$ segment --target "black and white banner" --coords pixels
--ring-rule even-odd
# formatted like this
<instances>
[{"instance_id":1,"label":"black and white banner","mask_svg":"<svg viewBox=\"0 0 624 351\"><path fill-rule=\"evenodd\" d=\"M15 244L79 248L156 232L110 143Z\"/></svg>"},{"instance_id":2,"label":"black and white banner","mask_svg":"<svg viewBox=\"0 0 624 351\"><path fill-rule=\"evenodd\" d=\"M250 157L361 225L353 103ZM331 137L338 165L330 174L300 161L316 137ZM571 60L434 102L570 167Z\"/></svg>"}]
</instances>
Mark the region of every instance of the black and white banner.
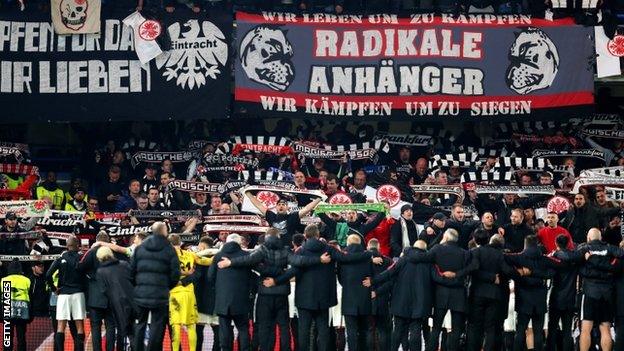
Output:
<instances>
[{"instance_id":1,"label":"black and white banner","mask_svg":"<svg viewBox=\"0 0 624 351\"><path fill-rule=\"evenodd\" d=\"M624 188L605 187L605 190L607 198L611 200L617 201L619 202L624 201Z\"/></svg>"},{"instance_id":2,"label":"black and white banner","mask_svg":"<svg viewBox=\"0 0 624 351\"><path fill-rule=\"evenodd\" d=\"M473 182L490 182L511 181L513 174L513 172L509 171L482 172L467 171L462 174L460 182L462 183Z\"/></svg>"},{"instance_id":3,"label":"black and white banner","mask_svg":"<svg viewBox=\"0 0 624 351\"><path fill-rule=\"evenodd\" d=\"M573 189L569 192L572 194L578 194L580 187L584 186L605 185L611 185L620 186L624 187L624 177L612 177L604 176L602 177L582 177L578 178L574 184Z\"/></svg>"},{"instance_id":4,"label":"black and white banner","mask_svg":"<svg viewBox=\"0 0 624 351\"><path fill-rule=\"evenodd\" d=\"M429 135L407 134L389 134L378 132L376 137L380 139L385 139L389 144L394 145L404 145L414 147L422 147L429 146L432 142L433 137Z\"/></svg>"},{"instance_id":5,"label":"black and white banner","mask_svg":"<svg viewBox=\"0 0 624 351\"><path fill-rule=\"evenodd\" d=\"M141 28L138 32L146 40L155 38L161 31L167 30L170 38L163 53L147 64L141 64L135 51L133 29L121 23L130 13L123 10L104 12L101 17L101 26L97 34L58 35L53 29L49 12L37 11L10 11L4 8L0 16L0 51L2 55L0 70L0 102L5 116L11 116L10 121L21 122L31 120L54 121L153 120L213 118L224 118L228 116L231 96L231 51L232 15L215 8L197 15L189 9L180 9L161 18L161 22L147 20L140 24Z\"/></svg>"},{"instance_id":6,"label":"black and white banner","mask_svg":"<svg viewBox=\"0 0 624 351\"><path fill-rule=\"evenodd\" d=\"M602 138L615 139L620 139L620 140L624 139L624 130L618 129L585 129L581 132L585 135Z\"/></svg>"},{"instance_id":7,"label":"black and white banner","mask_svg":"<svg viewBox=\"0 0 624 351\"><path fill-rule=\"evenodd\" d=\"M497 186L481 185L477 184L474 189L477 194L536 194L551 195L555 195L555 189L553 185L525 186Z\"/></svg>"},{"instance_id":8,"label":"black and white banner","mask_svg":"<svg viewBox=\"0 0 624 351\"><path fill-rule=\"evenodd\" d=\"M4 146L0 146L0 157L3 157L12 156L15 158L16 162L21 163L24 158L23 158L21 150L20 150L16 147Z\"/></svg>"},{"instance_id":9,"label":"black and white banner","mask_svg":"<svg viewBox=\"0 0 624 351\"><path fill-rule=\"evenodd\" d=\"M160 163L165 160L169 160L174 163L188 162L192 160L200 154L198 151L186 151L168 152L146 151L139 151L132 156L131 160L131 164L134 169L139 163Z\"/></svg>"},{"instance_id":10,"label":"black and white banner","mask_svg":"<svg viewBox=\"0 0 624 351\"><path fill-rule=\"evenodd\" d=\"M216 153L206 153L203 157L203 161L205 165L241 165L245 168L257 168L259 164L259 160L256 158L248 158L250 157L232 155L228 144L224 144L223 146L220 146Z\"/></svg>"},{"instance_id":11,"label":"black and white banner","mask_svg":"<svg viewBox=\"0 0 624 351\"><path fill-rule=\"evenodd\" d=\"M193 181L179 180L176 179L171 181L167 186L166 191L169 192L176 190L187 192L210 193L222 193L224 189L224 184L214 183L197 182Z\"/></svg>"},{"instance_id":12,"label":"black and white banner","mask_svg":"<svg viewBox=\"0 0 624 351\"><path fill-rule=\"evenodd\" d=\"M562 157L586 157L599 159L604 161L605 157L605 153L599 150L593 149L562 150L553 150L537 149L532 152L533 157L551 158Z\"/></svg>"},{"instance_id":13,"label":"black and white banner","mask_svg":"<svg viewBox=\"0 0 624 351\"><path fill-rule=\"evenodd\" d=\"M624 166L617 166L613 167L595 168L583 170L580 175L582 177L624 177Z\"/></svg>"},{"instance_id":14,"label":"black and white banner","mask_svg":"<svg viewBox=\"0 0 624 351\"><path fill-rule=\"evenodd\" d=\"M201 216L201 210L130 210L129 214L133 217L141 219L164 219L179 218L186 219L192 217L196 217Z\"/></svg>"},{"instance_id":15,"label":"black and white banner","mask_svg":"<svg viewBox=\"0 0 624 351\"><path fill-rule=\"evenodd\" d=\"M462 203L464 198L464 192L463 188L459 185L430 185L424 184L422 185L410 185L411 190L415 193L441 194L450 194L458 197L457 203Z\"/></svg>"}]
</instances>

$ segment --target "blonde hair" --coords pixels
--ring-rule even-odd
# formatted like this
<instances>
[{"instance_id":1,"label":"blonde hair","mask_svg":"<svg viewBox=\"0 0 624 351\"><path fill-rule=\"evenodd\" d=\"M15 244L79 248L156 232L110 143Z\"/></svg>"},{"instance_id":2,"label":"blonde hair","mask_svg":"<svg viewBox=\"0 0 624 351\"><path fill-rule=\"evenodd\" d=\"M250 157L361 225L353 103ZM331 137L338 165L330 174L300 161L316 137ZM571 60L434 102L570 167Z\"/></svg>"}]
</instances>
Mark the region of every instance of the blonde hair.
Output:
<instances>
[{"instance_id":1,"label":"blonde hair","mask_svg":"<svg viewBox=\"0 0 624 351\"><path fill-rule=\"evenodd\" d=\"M361 239L359 235L355 234L352 234L347 237L347 245L356 244L361 244Z\"/></svg>"},{"instance_id":2,"label":"blonde hair","mask_svg":"<svg viewBox=\"0 0 624 351\"><path fill-rule=\"evenodd\" d=\"M96 256L99 262L103 262L108 261L113 259L114 257L112 250L108 247L107 246L103 246L97 249Z\"/></svg>"}]
</instances>

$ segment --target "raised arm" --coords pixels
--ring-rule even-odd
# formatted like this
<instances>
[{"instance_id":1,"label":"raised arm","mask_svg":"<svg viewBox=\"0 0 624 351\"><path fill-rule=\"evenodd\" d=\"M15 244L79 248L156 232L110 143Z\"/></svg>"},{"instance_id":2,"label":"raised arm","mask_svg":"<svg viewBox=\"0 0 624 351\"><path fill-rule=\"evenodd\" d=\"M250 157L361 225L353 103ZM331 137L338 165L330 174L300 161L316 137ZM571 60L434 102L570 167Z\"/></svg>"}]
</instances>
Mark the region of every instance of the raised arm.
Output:
<instances>
[{"instance_id":1,"label":"raised arm","mask_svg":"<svg viewBox=\"0 0 624 351\"><path fill-rule=\"evenodd\" d=\"M384 214L381 212L377 212L375 218L368 222L363 224L361 228L361 234L365 236L367 234L374 229L386 218Z\"/></svg>"},{"instance_id":2,"label":"raised arm","mask_svg":"<svg viewBox=\"0 0 624 351\"><path fill-rule=\"evenodd\" d=\"M255 207L261 212L263 216L265 216L267 211L267 207L262 204L262 202L258 200L256 196L248 192L246 195Z\"/></svg>"},{"instance_id":3,"label":"raised arm","mask_svg":"<svg viewBox=\"0 0 624 351\"><path fill-rule=\"evenodd\" d=\"M317 198L308 204L298 212L300 218L304 217L313 211L316 206L321 202L321 198Z\"/></svg>"}]
</instances>

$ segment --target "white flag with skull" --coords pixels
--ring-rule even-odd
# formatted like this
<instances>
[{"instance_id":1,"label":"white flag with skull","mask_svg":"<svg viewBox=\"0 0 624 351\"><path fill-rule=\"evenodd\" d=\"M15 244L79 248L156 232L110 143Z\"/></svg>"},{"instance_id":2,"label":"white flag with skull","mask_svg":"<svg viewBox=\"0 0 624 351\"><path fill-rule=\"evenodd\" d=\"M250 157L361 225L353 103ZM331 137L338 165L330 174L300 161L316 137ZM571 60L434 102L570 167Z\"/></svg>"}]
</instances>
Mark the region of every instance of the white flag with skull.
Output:
<instances>
[{"instance_id":1,"label":"white flag with skull","mask_svg":"<svg viewBox=\"0 0 624 351\"><path fill-rule=\"evenodd\" d=\"M51 0L51 15L54 28L56 33L61 34L76 34L99 33L101 24L100 18L101 8L101 0Z\"/></svg>"}]
</instances>

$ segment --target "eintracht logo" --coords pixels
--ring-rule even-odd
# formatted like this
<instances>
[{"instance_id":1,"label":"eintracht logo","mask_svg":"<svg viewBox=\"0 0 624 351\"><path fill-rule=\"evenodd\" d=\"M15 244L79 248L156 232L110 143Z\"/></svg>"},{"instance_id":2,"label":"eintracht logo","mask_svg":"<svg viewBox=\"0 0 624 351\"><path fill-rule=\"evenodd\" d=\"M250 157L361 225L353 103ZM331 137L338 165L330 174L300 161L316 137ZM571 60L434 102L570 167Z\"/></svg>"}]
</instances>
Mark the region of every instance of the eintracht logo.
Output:
<instances>
[{"instance_id":1,"label":"eintracht logo","mask_svg":"<svg viewBox=\"0 0 624 351\"><path fill-rule=\"evenodd\" d=\"M169 26L168 30L171 38L171 49L156 57L156 64L159 69L165 68L163 75L169 81L175 79L175 84L183 88L191 90L205 85L208 79L216 79L223 72L228 56L228 46L221 30L209 21L204 21L200 24L195 18L181 25L177 22Z\"/></svg>"}]
</instances>

